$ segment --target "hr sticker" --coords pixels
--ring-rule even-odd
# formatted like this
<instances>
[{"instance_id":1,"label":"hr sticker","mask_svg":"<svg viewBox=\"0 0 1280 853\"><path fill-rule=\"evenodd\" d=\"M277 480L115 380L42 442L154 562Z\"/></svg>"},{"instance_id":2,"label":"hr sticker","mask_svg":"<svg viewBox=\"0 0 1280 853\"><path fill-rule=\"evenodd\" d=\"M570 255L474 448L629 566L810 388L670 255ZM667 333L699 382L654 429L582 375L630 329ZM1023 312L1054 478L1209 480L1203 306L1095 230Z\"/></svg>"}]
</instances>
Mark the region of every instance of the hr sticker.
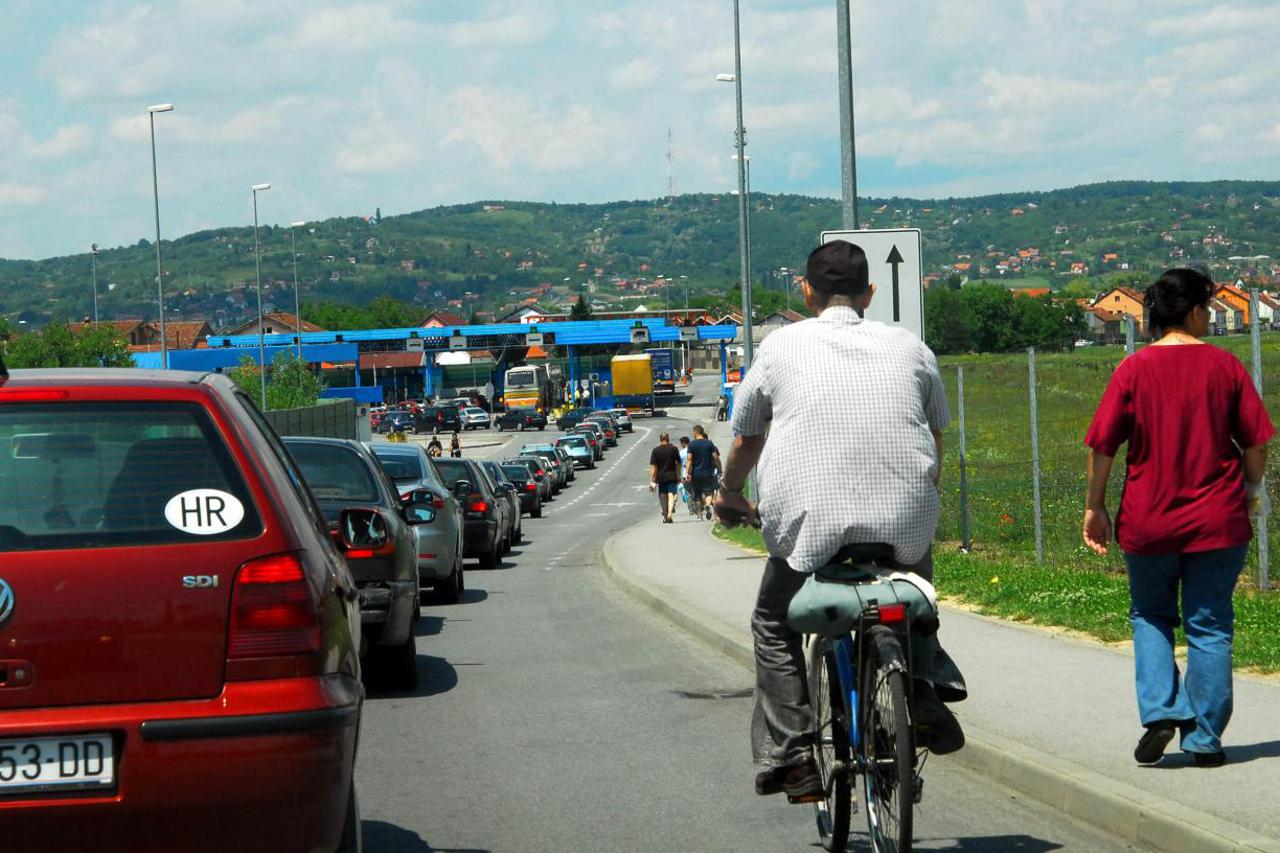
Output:
<instances>
[{"instance_id":1,"label":"hr sticker","mask_svg":"<svg viewBox=\"0 0 1280 853\"><path fill-rule=\"evenodd\" d=\"M183 492L170 499L165 506L165 517L169 524L184 532L196 535L214 535L234 529L244 518L244 508L241 502L231 494L216 489L196 489Z\"/></svg>"}]
</instances>

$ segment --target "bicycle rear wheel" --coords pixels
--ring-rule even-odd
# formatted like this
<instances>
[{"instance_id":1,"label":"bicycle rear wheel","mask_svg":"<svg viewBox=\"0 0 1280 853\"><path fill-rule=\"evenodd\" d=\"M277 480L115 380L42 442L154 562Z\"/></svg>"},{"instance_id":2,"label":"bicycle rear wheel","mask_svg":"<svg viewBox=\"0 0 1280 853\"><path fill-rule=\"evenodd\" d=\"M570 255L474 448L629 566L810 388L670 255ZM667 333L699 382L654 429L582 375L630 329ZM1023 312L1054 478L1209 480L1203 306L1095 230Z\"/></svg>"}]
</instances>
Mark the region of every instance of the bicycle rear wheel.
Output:
<instances>
[{"instance_id":1,"label":"bicycle rear wheel","mask_svg":"<svg viewBox=\"0 0 1280 853\"><path fill-rule=\"evenodd\" d=\"M852 799L851 780L851 748L832 644L826 638L814 637L810 643L808 651L807 676L813 723L812 729L815 755L824 791L824 798L815 804L815 816L822 846L829 851L845 851L850 827Z\"/></svg>"},{"instance_id":2,"label":"bicycle rear wheel","mask_svg":"<svg viewBox=\"0 0 1280 853\"><path fill-rule=\"evenodd\" d=\"M859 757L864 776L863 794L866 808L871 848L876 853L909 853L912 845L913 809L914 741L908 712L905 671L896 667L903 653L895 635L886 628L876 626L862 638L865 648L860 699L864 707L860 730Z\"/></svg>"}]
</instances>

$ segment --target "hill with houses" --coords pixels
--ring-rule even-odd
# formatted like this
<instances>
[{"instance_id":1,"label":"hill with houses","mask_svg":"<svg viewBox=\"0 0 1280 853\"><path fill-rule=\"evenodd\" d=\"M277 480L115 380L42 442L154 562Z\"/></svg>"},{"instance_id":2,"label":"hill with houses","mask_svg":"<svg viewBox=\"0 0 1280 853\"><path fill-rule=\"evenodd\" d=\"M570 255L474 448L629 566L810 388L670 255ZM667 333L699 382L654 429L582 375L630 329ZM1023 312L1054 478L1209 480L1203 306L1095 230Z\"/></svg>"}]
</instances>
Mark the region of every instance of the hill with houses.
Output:
<instances>
[{"instance_id":1,"label":"hill with houses","mask_svg":"<svg viewBox=\"0 0 1280 853\"><path fill-rule=\"evenodd\" d=\"M436 208L402 215L331 218L296 229L268 225L262 229L264 300L268 310L293 310L293 235L303 300L363 304L387 296L422 309L451 311L465 317L503 314L528 303L563 309L584 292L598 308L679 307L722 295L738 281L737 197L701 194L654 200L572 205L498 201ZM1148 280L1165 267L1184 264L1206 264L1216 279L1271 286L1280 279L1280 182L1225 181L1192 183L1113 182L1058 190L944 199L874 198L859 202L864 228L914 227L922 229L927 283L1000 282L1011 288L1046 289L1080 297ZM216 330L241 324L257 312L251 227L208 230L162 242L167 317L174 321L205 321ZM779 291L791 284L820 232L839 226L837 200L759 192L752 196L753 284L758 288ZM85 254L38 260L0 260L0 316L38 326L53 320L78 320L92 313L91 257ZM96 258L102 319L155 318L154 250L145 238L134 245L100 250Z\"/></svg>"}]
</instances>

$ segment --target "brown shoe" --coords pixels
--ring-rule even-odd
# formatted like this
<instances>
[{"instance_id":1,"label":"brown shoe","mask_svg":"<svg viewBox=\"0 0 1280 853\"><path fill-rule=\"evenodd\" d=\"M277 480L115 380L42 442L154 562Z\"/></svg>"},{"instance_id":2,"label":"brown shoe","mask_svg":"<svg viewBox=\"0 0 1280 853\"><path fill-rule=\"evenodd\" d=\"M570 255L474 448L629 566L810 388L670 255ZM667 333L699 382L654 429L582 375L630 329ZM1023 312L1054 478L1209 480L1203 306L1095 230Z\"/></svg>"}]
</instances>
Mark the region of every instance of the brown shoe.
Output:
<instances>
[{"instance_id":1,"label":"brown shoe","mask_svg":"<svg viewBox=\"0 0 1280 853\"><path fill-rule=\"evenodd\" d=\"M818 769L813 759L809 758L797 764L774 767L759 773L754 781L757 795L766 796L785 792L792 803L813 802L820 800L824 794Z\"/></svg>"}]
</instances>

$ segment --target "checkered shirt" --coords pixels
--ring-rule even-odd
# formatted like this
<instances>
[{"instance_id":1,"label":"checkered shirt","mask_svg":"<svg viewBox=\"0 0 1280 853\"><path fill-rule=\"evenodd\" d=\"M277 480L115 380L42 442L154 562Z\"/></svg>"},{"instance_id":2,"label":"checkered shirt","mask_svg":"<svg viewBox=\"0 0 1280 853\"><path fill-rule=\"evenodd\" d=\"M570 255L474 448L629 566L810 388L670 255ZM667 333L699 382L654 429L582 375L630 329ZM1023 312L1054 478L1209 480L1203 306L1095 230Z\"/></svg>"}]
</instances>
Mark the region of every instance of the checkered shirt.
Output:
<instances>
[{"instance_id":1,"label":"checkered shirt","mask_svg":"<svg viewBox=\"0 0 1280 853\"><path fill-rule=\"evenodd\" d=\"M878 542L893 544L897 561L912 565L923 556L935 533L941 499L932 478L938 461L932 431L941 432L950 422L949 408L934 354L912 332L879 322L862 320L853 308L834 305L817 317L776 330L758 348L755 361L735 394L732 428L735 435L769 435L757 469L764 540L772 557L784 558L794 570L812 573L846 544Z\"/></svg>"}]
</instances>

